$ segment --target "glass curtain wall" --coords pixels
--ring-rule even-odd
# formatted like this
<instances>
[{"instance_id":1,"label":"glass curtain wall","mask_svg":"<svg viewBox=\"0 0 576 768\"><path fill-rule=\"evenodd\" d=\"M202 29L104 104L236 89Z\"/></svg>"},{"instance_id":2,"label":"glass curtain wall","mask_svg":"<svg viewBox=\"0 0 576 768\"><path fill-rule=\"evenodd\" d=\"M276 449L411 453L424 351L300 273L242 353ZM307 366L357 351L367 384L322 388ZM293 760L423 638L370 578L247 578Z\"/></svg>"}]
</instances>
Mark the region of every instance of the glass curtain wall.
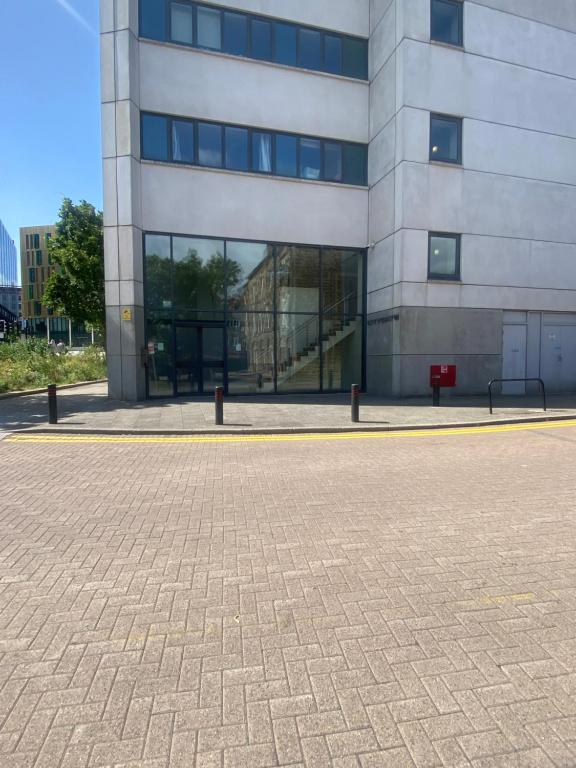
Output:
<instances>
[{"instance_id":1,"label":"glass curtain wall","mask_svg":"<svg viewBox=\"0 0 576 768\"><path fill-rule=\"evenodd\" d=\"M145 240L146 321L148 360L148 387L150 396L169 396L188 393L182 384L179 360L188 360L188 380L192 368L199 371L211 363L206 359L195 362L197 356L209 355L208 337L216 329L223 329L225 356L222 380L229 394L340 391L363 382L365 251L356 250L147 234ZM183 348L190 338L190 350Z\"/></svg>"}]
</instances>

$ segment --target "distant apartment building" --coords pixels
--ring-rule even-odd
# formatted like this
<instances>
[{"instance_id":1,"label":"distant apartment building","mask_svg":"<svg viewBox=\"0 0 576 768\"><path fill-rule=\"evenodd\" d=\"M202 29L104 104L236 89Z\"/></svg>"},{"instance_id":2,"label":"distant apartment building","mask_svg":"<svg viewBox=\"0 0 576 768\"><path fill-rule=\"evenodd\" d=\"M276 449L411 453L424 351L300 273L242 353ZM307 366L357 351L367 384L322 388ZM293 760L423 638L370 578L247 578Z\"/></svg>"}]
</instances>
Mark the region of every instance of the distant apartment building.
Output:
<instances>
[{"instance_id":1,"label":"distant apartment building","mask_svg":"<svg viewBox=\"0 0 576 768\"><path fill-rule=\"evenodd\" d=\"M15 285L7 286L0 285L0 308L5 308L16 319L21 318L21 288Z\"/></svg>"},{"instance_id":2,"label":"distant apartment building","mask_svg":"<svg viewBox=\"0 0 576 768\"><path fill-rule=\"evenodd\" d=\"M48 251L49 240L57 233L54 225L37 226L25 227L20 229L20 248L22 291L22 314L28 334L48 337L48 323L50 314L43 302L45 284L55 267L52 263ZM54 333L58 336L63 334L67 337L67 331L68 323L66 318L51 318L50 336Z\"/></svg>"},{"instance_id":3,"label":"distant apartment building","mask_svg":"<svg viewBox=\"0 0 576 768\"><path fill-rule=\"evenodd\" d=\"M17 260L17 252L15 243L9 235L1 220L0 221L0 286L16 286L18 283Z\"/></svg>"},{"instance_id":4,"label":"distant apartment building","mask_svg":"<svg viewBox=\"0 0 576 768\"><path fill-rule=\"evenodd\" d=\"M576 388L576 2L572 0L344 0L101 0L102 101L107 334L110 393L125 399L210 393L220 383L231 394L343 391L354 381L379 394L418 395L428 393L430 364L457 364L457 393L483 393L491 377L542 377L553 392Z\"/></svg>"}]
</instances>

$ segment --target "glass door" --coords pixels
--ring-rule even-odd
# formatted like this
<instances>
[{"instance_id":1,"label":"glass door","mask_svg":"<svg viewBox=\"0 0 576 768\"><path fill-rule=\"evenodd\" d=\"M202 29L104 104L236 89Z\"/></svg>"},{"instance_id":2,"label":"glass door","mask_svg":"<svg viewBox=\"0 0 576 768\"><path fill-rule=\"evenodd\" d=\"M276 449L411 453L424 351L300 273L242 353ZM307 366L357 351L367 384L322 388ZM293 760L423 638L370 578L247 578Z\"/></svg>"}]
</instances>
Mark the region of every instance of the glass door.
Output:
<instances>
[{"instance_id":1,"label":"glass door","mask_svg":"<svg viewBox=\"0 0 576 768\"><path fill-rule=\"evenodd\" d=\"M208 394L214 392L215 386L224 386L224 326L215 326L187 323L175 325L175 357L176 395Z\"/></svg>"}]
</instances>

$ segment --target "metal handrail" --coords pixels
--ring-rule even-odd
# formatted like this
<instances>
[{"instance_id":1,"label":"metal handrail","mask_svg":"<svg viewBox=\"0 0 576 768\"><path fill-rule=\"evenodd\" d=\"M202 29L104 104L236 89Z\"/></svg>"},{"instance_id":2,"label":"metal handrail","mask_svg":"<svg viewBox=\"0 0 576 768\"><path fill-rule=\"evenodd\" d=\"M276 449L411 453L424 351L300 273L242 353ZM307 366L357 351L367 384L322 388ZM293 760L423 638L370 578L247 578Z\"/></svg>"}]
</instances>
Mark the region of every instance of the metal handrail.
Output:
<instances>
[{"instance_id":1,"label":"metal handrail","mask_svg":"<svg viewBox=\"0 0 576 768\"><path fill-rule=\"evenodd\" d=\"M492 391L492 385L495 383L502 383L521 382L525 383L530 382L538 382L543 396L543 409L546 413L547 409L546 391L544 381L540 378L495 378L490 381L488 385L489 403L490 414L493 414Z\"/></svg>"}]
</instances>

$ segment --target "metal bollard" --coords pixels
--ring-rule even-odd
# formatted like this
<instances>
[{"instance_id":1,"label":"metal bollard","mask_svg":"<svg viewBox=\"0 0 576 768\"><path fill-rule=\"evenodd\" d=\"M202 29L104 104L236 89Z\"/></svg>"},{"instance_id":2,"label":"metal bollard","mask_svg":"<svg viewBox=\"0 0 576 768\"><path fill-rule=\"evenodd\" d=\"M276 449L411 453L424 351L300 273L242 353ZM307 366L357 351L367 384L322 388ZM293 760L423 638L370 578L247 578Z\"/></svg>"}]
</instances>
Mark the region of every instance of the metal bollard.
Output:
<instances>
[{"instance_id":1,"label":"metal bollard","mask_svg":"<svg viewBox=\"0 0 576 768\"><path fill-rule=\"evenodd\" d=\"M57 407L56 384L50 384L47 389L48 393L48 400L49 422L51 424L58 424Z\"/></svg>"},{"instance_id":2,"label":"metal bollard","mask_svg":"<svg viewBox=\"0 0 576 768\"><path fill-rule=\"evenodd\" d=\"M440 394L439 377L432 377L434 381L433 390L433 407L440 407Z\"/></svg>"},{"instance_id":3,"label":"metal bollard","mask_svg":"<svg viewBox=\"0 0 576 768\"><path fill-rule=\"evenodd\" d=\"M356 423L360 421L359 416L360 392L360 386L354 383L351 388L351 420Z\"/></svg>"},{"instance_id":4,"label":"metal bollard","mask_svg":"<svg viewBox=\"0 0 576 768\"><path fill-rule=\"evenodd\" d=\"M224 388L218 385L215 389L215 425L223 425L224 421L223 411L224 395Z\"/></svg>"}]
</instances>

